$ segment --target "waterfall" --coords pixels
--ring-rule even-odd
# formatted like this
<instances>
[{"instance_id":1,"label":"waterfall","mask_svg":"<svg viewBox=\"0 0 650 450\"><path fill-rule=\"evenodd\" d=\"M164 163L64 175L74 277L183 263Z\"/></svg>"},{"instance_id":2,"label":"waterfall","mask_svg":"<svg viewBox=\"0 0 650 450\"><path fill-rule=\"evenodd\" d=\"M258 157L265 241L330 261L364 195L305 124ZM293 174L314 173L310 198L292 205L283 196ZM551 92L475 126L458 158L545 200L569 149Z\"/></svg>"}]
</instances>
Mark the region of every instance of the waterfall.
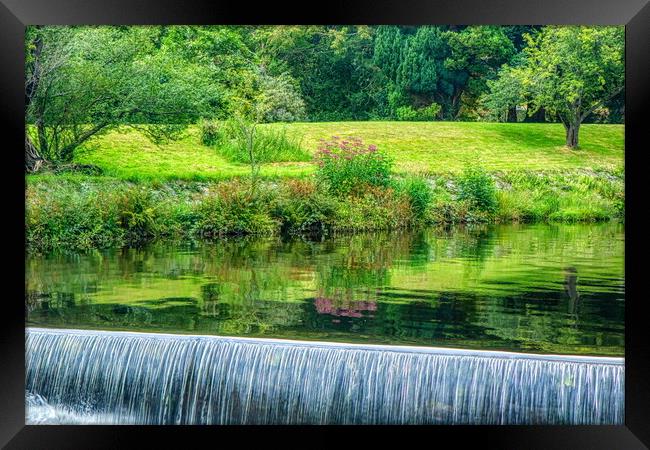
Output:
<instances>
[{"instance_id":1,"label":"waterfall","mask_svg":"<svg viewBox=\"0 0 650 450\"><path fill-rule=\"evenodd\" d=\"M27 423L178 424L624 424L624 367L622 358L538 355L439 348L367 345L208 336L195 336L142 333L29 328L26 337L26 359Z\"/></svg>"}]
</instances>

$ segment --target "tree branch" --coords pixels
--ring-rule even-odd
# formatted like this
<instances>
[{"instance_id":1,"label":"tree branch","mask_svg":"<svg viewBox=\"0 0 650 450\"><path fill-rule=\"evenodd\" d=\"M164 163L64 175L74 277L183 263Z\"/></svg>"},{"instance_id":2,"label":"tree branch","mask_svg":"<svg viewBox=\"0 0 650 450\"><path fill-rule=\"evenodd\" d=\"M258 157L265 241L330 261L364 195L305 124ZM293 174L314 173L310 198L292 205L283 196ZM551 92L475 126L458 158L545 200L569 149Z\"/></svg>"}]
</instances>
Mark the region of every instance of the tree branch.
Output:
<instances>
[{"instance_id":1,"label":"tree branch","mask_svg":"<svg viewBox=\"0 0 650 450\"><path fill-rule=\"evenodd\" d=\"M92 128L78 136L76 140L61 149L60 154L65 157L77 147L94 135L106 127L111 124L108 122L100 122Z\"/></svg>"},{"instance_id":2,"label":"tree branch","mask_svg":"<svg viewBox=\"0 0 650 450\"><path fill-rule=\"evenodd\" d=\"M624 85L622 85L606 98L599 101L594 104L589 108L581 115L580 120L581 122L591 113L597 108L605 103L610 100L617 95L624 89Z\"/></svg>"}]
</instances>

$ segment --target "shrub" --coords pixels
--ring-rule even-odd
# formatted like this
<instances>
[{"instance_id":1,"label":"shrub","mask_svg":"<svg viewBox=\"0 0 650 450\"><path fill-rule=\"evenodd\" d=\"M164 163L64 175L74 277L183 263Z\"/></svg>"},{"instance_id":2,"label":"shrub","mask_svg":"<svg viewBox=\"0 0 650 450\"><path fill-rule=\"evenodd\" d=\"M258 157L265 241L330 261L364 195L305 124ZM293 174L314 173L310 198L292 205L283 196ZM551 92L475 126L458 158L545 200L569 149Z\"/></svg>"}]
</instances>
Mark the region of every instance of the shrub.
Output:
<instances>
[{"instance_id":1,"label":"shrub","mask_svg":"<svg viewBox=\"0 0 650 450\"><path fill-rule=\"evenodd\" d=\"M259 194L251 196L249 187L238 181L221 183L209 191L200 201L196 208L196 231L201 237L210 238L227 235L246 234L273 234L276 230L279 224L272 219L269 213L269 207L271 200L268 194Z\"/></svg>"},{"instance_id":2,"label":"shrub","mask_svg":"<svg viewBox=\"0 0 650 450\"><path fill-rule=\"evenodd\" d=\"M304 119L305 115L305 107L298 84L291 76L286 73L275 77L264 74L260 77L260 83L264 98L263 117L263 122L290 122Z\"/></svg>"},{"instance_id":3,"label":"shrub","mask_svg":"<svg viewBox=\"0 0 650 450\"><path fill-rule=\"evenodd\" d=\"M310 180L298 180L288 180L283 186L280 197L276 201L273 211L273 216L282 223L283 231L289 233L324 232L337 207L335 199L317 190L314 182Z\"/></svg>"},{"instance_id":4,"label":"shrub","mask_svg":"<svg viewBox=\"0 0 650 450\"><path fill-rule=\"evenodd\" d=\"M426 107L415 109L410 106L403 106L396 109L396 114L397 120L404 121L431 121L436 119L441 109L440 105L436 103L433 103Z\"/></svg>"},{"instance_id":5,"label":"shrub","mask_svg":"<svg viewBox=\"0 0 650 450\"><path fill-rule=\"evenodd\" d=\"M418 120L435 120L440 112L441 106L436 103L432 103L432 104L419 110L418 111L420 119Z\"/></svg>"},{"instance_id":6,"label":"shrub","mask_svg":"<svg viewBox=\"0 0 650 450\"><path fill-rule=\"evenodd\" d=\"M135 187L118 194L117 205L119 226L126 231L125 239L131 243L139 243L156 234L157 217L155 211L156 203L153 198L151 190L141 187Z\"/></svg>"},{"instance_id":7,"label":"shrub","mask_svg":"<svg viewBox=\"0 0 650 450\"><path fill-rule=\"evenodd\" d=\"M625 216L625 204L624 193L621 192L619 195L617 195L614 201L614 209L617 217L622 218L626 217Z\"/></svg>"},{"instance_id":8,"label":"shrub","mask_svg":"<svg viewBox=\"0 0 650 450\"><path fill-rule=\"evenodd\" d=\"M365 192L357 197L350 197L338 203L337 209L332 221L332 229L339 231L358 231L385 230L401 228L409 224L411 217L411 210L408 199L404 196L396 194L392 188L386 188L367 186Z\"/></svg>"},{"instance_id":9,"label":"shrub","mask_svg":"<svg viewBox=\"0 0 650 450\"><path fill-rule=\"evenodd\" d=\"M330 141L322 140L315 155L316 162L318 166L317 175L318 179L326 184L331 193L343 195L361 191L366 186L374 186L387 187L390 182L390 176L392 161L386 154L377 150L375 145L366 146L360 138L352 137L344 140L335 135Z\"/></svg>"},{"instance_id":10,"label":"shrub","mask_svg":"<svg viewBox=\"0 0 650 450\"><path fill-rule=\"evenodd\" d=\"M484 169L476 167L472 167L466 169L458 181L459 193L458 198L461 200L467 200L471 202L475 208L482 212L493 213L496 211L498 205L494 180Z\"/></svg>"},{"instance_id":11,"label":"shrub","mask_svg":"<svg viewBox=\"0 0 650 450\"><path fill-rule=\"evenodd\" d=\"M409 200L410 205L414 215L417 219L421 219L425 217L428 206L429 207L432 200L432 192L426 181L422 178L414 177L409 177L402 180L396 186L397 191L405 194Z\"/></svg>"},{"instance_id":12,"label":"shrub","mask_svg":"<svg viewBox=\"0 0 650 450\"><path fill-rule=\"evenodd\" d=\"M410 106L403 106L396 109L396 116L397 120L404 121L413 121L417 120L417 112Z\"/></svg>"},{"instance_id":13,"label":"shrub","mask_svg":"<svg viewBox=\"0 0 650 450\"><path fill-rule=\"evenodd\" d=\"M302 148L301 140L288 134L285 129L263 128L258 126L255 130L253 141L253 153L257 163L296 161L309 161L312 157ZM227 122L224 127L224 139L219 151L221 155L229 161L243 163L251 163L247 143L247 139L239 126L232 122Z\"/></svg>"},{"instance_id":14,"label":"shrub","mask_svg":"<svg viewBox=\"0 0 650 450\"><path fill-rule=\"evenodd\" d=\"M221 127L217 122L209 120L203 120L200 124L200 137L202 144L208 146L212 146L216 144L220 143L223 137Z\"/></svg>"},{"instance_id":15,"label":"shrub","mask_svg":"<svg viewBox=\"0 0 650 450\"><path fill-rule=\"evenodd\" d=\"M80 250L122 245L125 232L120 227L114 193L76 187L64 184L47 190L28 188L26 199L26 242L30 249L44 252L62 248Z\"/></svg>"},{"instance_id":16,"label":"shrub","mask_svg":"<svg viewBox=\"0 0 650 450\"><path fill-rule=\"evenodd\" d=\"M436 200L432 207L427 211L426 221L437 224L466 223L478 223L487 222L489 218L487 213L478 210L474 207L473 203L467 200L459 200L455 201L447 199Z\"/></svg>"}]
</instances>

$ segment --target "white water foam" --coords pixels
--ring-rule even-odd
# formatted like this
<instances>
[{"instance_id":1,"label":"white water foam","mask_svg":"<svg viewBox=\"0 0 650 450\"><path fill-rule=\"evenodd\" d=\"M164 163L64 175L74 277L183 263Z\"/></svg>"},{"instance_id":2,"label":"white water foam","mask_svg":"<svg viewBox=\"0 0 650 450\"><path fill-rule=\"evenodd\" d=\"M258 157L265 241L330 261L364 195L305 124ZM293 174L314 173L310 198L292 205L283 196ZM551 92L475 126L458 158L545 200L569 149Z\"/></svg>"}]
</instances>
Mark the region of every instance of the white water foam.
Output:
<instances>
[{"instance_id":1,"label":"white water foam","mask_svg":"<svg viewBox=\"0 0 650 450\"><path fill-rule=\"evenodd\" d=\"M519 355L507 352L482 352L452 349L336 344L261 339L69 330L29 329L27 335L27 423L180 424L622 424L624 408L624 367L620 358L601 358L548 355Z\"/></svg>"}]
</instances>

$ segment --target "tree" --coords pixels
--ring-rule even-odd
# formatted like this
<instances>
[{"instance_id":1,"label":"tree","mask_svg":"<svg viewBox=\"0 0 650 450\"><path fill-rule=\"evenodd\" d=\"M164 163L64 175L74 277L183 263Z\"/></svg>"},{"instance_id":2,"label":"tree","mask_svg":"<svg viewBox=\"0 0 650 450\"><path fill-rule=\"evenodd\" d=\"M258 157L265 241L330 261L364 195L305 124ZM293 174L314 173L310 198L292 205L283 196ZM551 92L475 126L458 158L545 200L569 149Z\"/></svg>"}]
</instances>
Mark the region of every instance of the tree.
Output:
<instances>
[{"instance_id":1,"label":"tree","mask_svg":"<svg viewBox=\"0 0 650 450\"><path fill-rule=\"evenodd\" d=\"M443 96L451 97L451 108L460 97L453 75L444 66L444 60L448 51L445 32L439 27L420 27L415 34L407 39L397 74L397 85L409 98L409 103L417 108L431 104L437 100L447 109L450 103L443 100Z\"/></svg>"},{"instance_id":2,"label":"tree","mask_svg":"<svg viewBox=\"0 0 650 450\"><path fill-rule=\"evenodd\" d=\"M257 80L260 58L253 45L248 37L249 31L247 27L235 26L194 26L185 25L165 27L165 32L161 42L169 51L177 56L176 65L196 65L207 74L211 88L216 94L210 105L212 115L220 119L227 119L241 97L250 92Z\"/></svg>"},{"instance_id":3,"label":"tree","mask_svg":"<svg viewBox=\"0 0 650 450\"><path fill-rule=\"evenodd\" d=\"M300 120L305 117L305 105L295 81L288 73L284 73L278 76L270 76L260 69L259 80L260 88L266 106L264 114L260 119L265 122L290 122Z\"/></svg>"},{"instance_id":4,"label":"tree","mask_svg":"<svg viewBox=\"0 0 650 450\"><path fill-rule=\"evenodd\" d=\"M499 74L498 78L487 82L490 92L483 96L482 103L489 111L489 118L505 122L512 122L516 121L516 116L513 121L512 110L516 110L517 106L522 105L525 101L523 92L522 77L519 73L520 67L504 65Z\"/></svg>"},{"instance_id":5,"label":"tree","mask_svg":"<svg viewBox=\"0 0 650 450\"><path fill-rule=\"evenodd\" d=\"M489 26L451 27L434 26L414 27L386 27L378 28L375 40L374 61L390 81L388 98L393 114L399 107L412 106L418 109L436 103L441 105L440 118L454 119L458 117L463 104L472 109L480 94L487 90L486 80L495 77L498 69L503 63L508 62L515 52L512 42L500 27Z\"/></svg>"},{"instance_id":6,"label":"tree","mask_svg":"<svg viewBox=\"0 0 650 450\"><path fill-rule=\"evenodd\" d=\"M29 27L26 34L26 76L25 87L26 109L26 170L35 172L44 158L56 162L68 162L72 160L75 149L92 137L121 125L137 127L154 141L176 138L183 128L208 110L211 99L215 96L205 70L199 64L176 64L177 55L165 47L155 47L160 29L153 27Z\"/></svg>"},{"instance_id":7,"label":"tree","mask_svg":"<svg viewBox=\"0 0 650 450\"><path fill-rule=\"evenodd\" d=\"M566 133L566 145L570 148L577 148L579 143L579 127L587 116L622 92L624 88L624 27L599 27L549 26L533 37L528 36L528 47L524 50L526 58L525 65L518 73L525 90L524 95L529 96L532 106L531 113L543 107L550 114L554 116L563 123Z\"/></svg>"},{"instance_id":8,"label":"tree","mask_svg":"<svg viewBox=\"0 0 650 450\"><path fill-rule=\"evenodd\" d=\"M466 74L466 83L457 87L463 97L461 106L470 107L466 109L475 110L479 97L488 90L487 83L496 77L501 65L510 61L515 54L515 47L501 26L469 26L458 32L447 31L447 39L450 50L450 55L445 61L445 68L459 73ZM458 116L460 111L456 111L454 117Z\"/></svg>"},{"instance_id":9,"label":"tree","mask_svg":"<svg viewBox=\"0 0 650 450\"><path fill-rule=\"evenodd\" d=\"M277 104L275 95L270 94L263 89L264 76L258 72L247 85L249 88L245 90L239 90L229 112L230 122L233 127L238 139L245 147L248 161L251 169L251 188L250 193L252 197L256 192L261 160L260 154L259 156L255 142L258 131L258 125L263 122L274 110Z\"/></svg>"},{"instance_id":10,"label":"tree","mask_svg":"<svg viewBox=\"0 0 650 450\"><path fill-rule=\"evenodd\" d=\"M385 85L379 77L380 73L372 62L372 28L367 26L267 26L256 28L252 33L252 39L262 64L270 76L280 76L288 74L296 80L305 103L306 114L310 120L362 120L374 116L382 101L382 95L385 91Z\"/></svg>"},{"instance_id":11,"label":"tree","mask_svg":"<svg viewBox=\"0 0 650 450\"><path fill-rule=\"evenodd\" d=\"M25 62L26 66L25 87L25 118L29 123L30 115L37 116L34 121L37 128L39 141L45 153L47 149L47 143L42 116L46 106L43 92L47 93L50 89L50 85L55 84L61 73L57 70L69 61L71 53L69 42L71 33L66 33L62 28L46 28L39 26L34 26L26 28ZM28 172L37 172L45 160L32 141L26 125L25 140L25 167Z\"/></svg>"}]
</instances>

